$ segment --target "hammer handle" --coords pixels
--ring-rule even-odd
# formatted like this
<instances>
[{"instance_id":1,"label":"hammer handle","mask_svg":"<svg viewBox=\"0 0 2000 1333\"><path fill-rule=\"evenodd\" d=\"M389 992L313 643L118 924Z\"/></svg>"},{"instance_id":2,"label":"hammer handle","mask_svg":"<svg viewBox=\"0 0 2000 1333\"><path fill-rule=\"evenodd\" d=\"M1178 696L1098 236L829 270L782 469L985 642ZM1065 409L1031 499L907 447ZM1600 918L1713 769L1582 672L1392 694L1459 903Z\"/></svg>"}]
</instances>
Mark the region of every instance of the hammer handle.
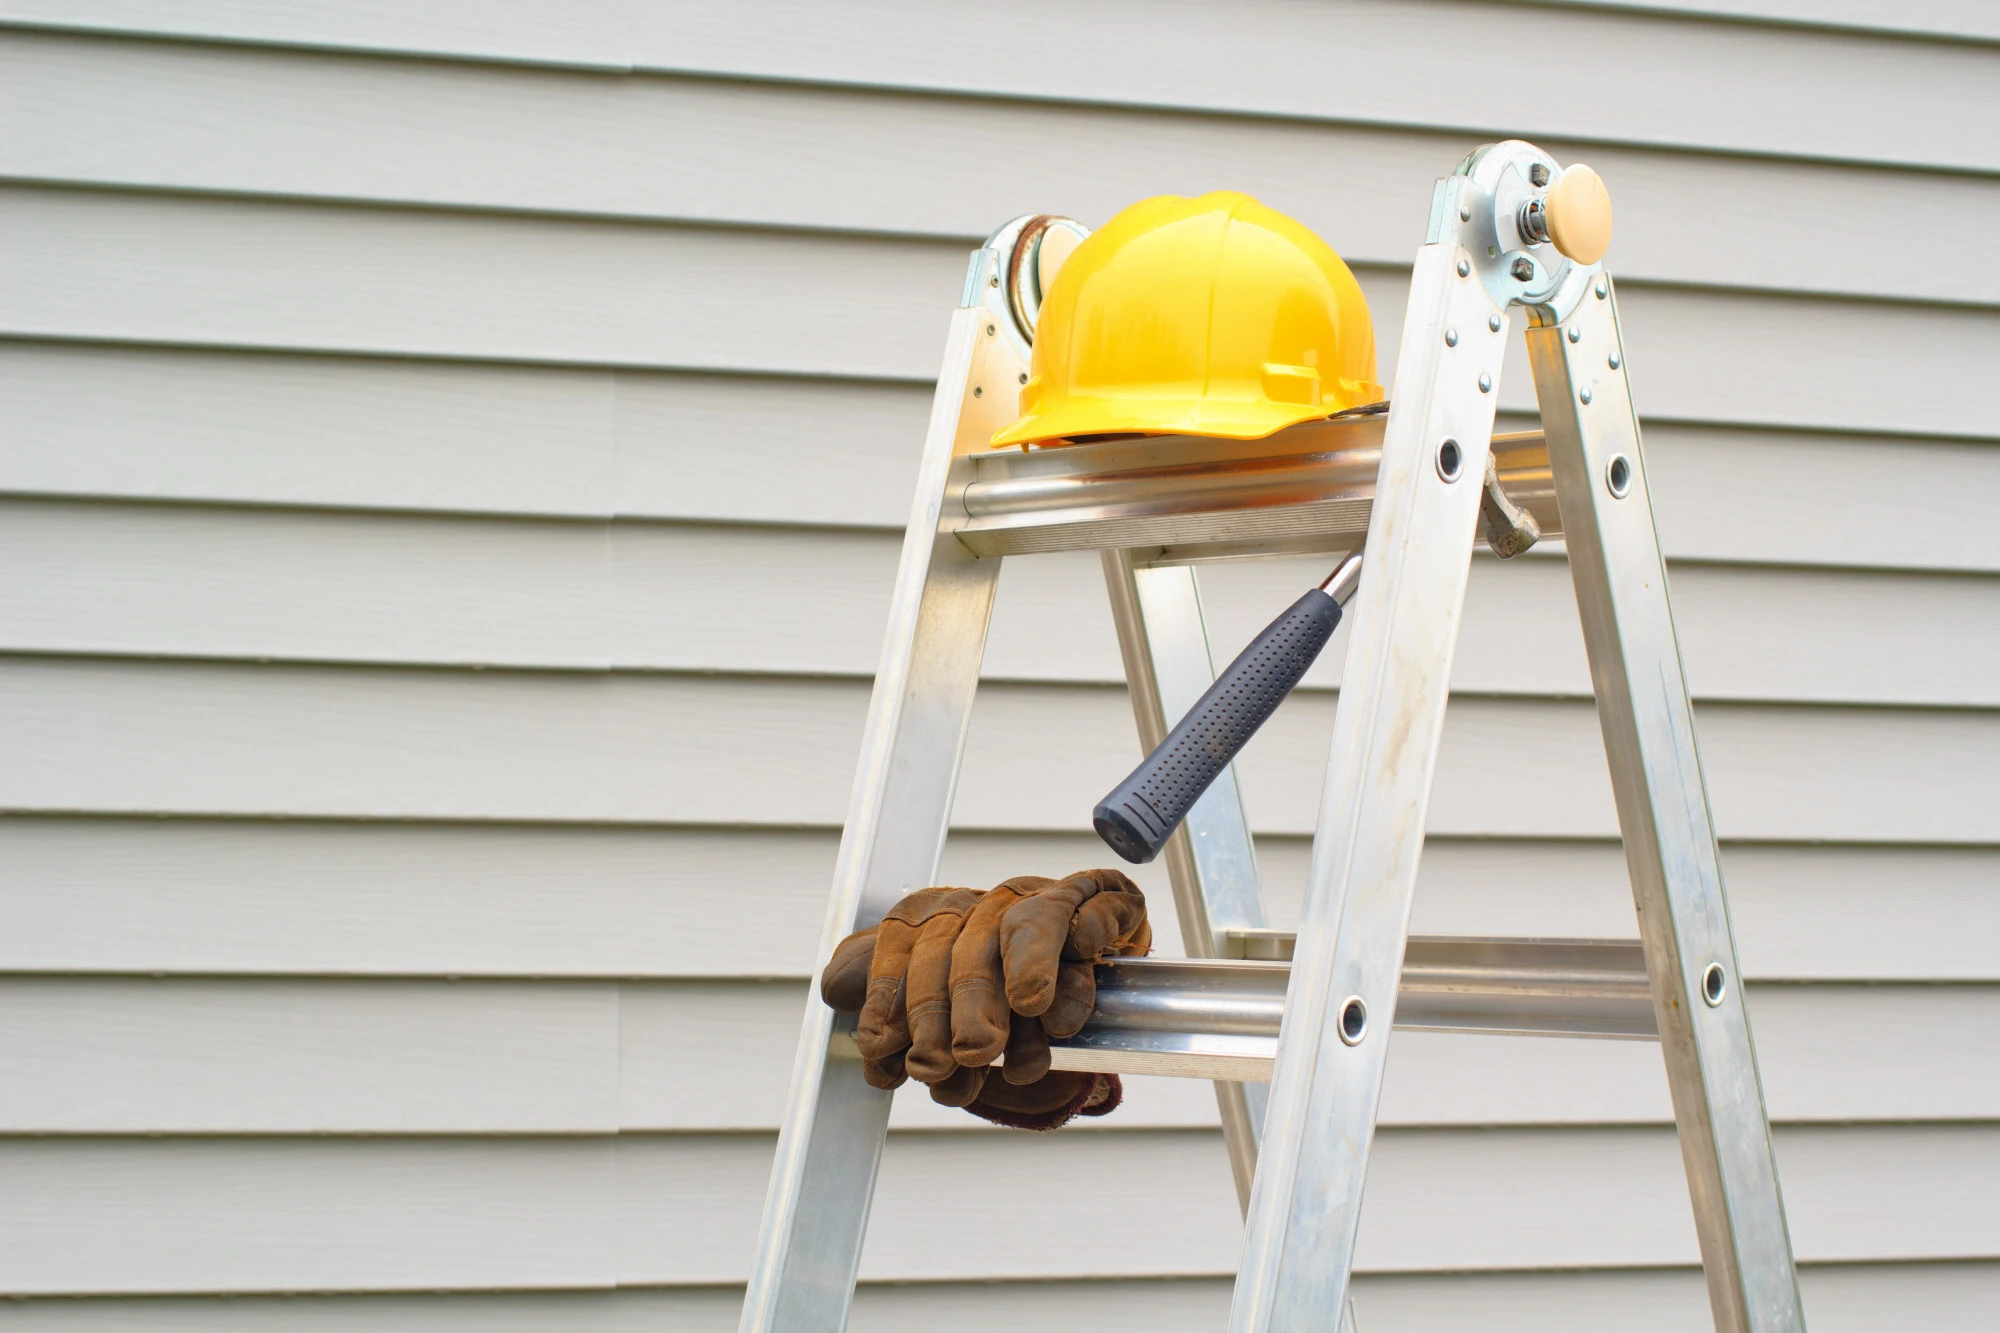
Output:
<instances>
[{"instance_id":1,"label":"hammer handle","mask_svg":"<svg viewBox=\"0 0 2000 1333\"><path fill-rule=\"evenodd\" d=\"M1342 608L1334 596L1317 588L1306 593L1235 658L1163 742L1095 808L1093 823L1101 838L1122 857L1132 863L1151 862L1206 789L1289 694L1321 652L1339 623Z\"/></svg>"}]
</instances>

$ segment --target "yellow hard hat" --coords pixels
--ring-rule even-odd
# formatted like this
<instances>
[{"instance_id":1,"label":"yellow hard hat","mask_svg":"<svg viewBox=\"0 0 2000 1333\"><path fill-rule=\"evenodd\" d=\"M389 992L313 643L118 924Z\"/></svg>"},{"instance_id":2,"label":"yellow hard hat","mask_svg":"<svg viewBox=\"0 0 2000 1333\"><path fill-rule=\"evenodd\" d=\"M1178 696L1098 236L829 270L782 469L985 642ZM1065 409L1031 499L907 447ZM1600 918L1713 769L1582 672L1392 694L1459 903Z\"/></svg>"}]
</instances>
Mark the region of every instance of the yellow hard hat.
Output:
<instances>
[{"instance_id":1,"label":"yellow hard hat","mask_svg":"<svg viewBox=\"0 0 2000 1333\"><path fill-rule=\"evenodd\" d=\"M1021 419L992 439L995 447L1098 434L1185 434L1245 439L1264 436L1290 425L1382 400L1372 326L1364 297L1348 266L1310 230L1242 193L1218 191L1195 198L1160 196L1132 205L1082 242L1058 272L1040 308L1028 380L1020 392Z\"/></svg>"}]
</instances>

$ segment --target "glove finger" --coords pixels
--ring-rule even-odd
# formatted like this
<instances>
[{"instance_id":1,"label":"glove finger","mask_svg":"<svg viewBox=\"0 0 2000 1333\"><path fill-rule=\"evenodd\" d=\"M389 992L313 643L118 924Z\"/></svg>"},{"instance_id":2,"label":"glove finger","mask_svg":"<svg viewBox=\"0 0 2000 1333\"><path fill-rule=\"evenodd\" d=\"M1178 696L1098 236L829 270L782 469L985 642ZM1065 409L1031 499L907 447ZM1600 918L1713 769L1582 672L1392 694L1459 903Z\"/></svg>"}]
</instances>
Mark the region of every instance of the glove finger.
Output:
<instances>
[{"instance_id":1,"label":"glove finger","mask_svg":"<svg viewBox=\"0 0 2000 1333\"><path fill-rule=\"evenodd\" d=\"M1005 1049L1005 1063L1001 1071L1005 1082L1016 1085L1035 1083L1050 1071L1051 1055L1047 1034L1042 1019L1020 1015L1012 1015L1010 1033Z\"/></svg>"},{"instance_id":2,"label":"glove finger","mask_svg":"<svg viewBox=\"0 0 2000 1333\"><path fill-rule=\"evenodd\" d=\"M965 1107L978 1097L986 1080L988 1070L984 1068L968 1067L957 1067L950 1076L932 1084L930 1088L932 1099L943 1106Z\"/></svg>"},{"instance_id":3,"label":"glove finger","mask_svg":"<svg viewBox=\"0 0 2000 1333\"><path fill-rule=\"evenodd\" d=\"M1094 1007L1095 993L1094 964L1086 962L1062 962L1059 967L1054 997L1040 1019L1049 1036L1061 1038L1073 1035L1085 1025Z\"/></svg>"},{"instance_id":4,"label":"glove finger","mask_svg":"<svg viewBox=\"0 0 2000 1333\"><path fill-rule=\"evenodd\" d=\"M1114 949L1147 921L1143 897L1121 892L1100 892L1080 906L1072 921L1064 951L1066 959L1095 961Z\"/></svg>"},{"instance_id":5,"label":"glove finger","mask_svg":"<svg viewBox=\"0 0 2000 1333\"><path fill-rule=\"evenodd\" d=\"M864 1080L872 1086L884 1090L892 1090L902 1085L907 1079L903 1052L898 1052L881 1061L870 1060L864 1057L862 1064Z\"/></svg>"},{"instance_id":6,"label":"glove finger","mask_svg":"<svg viewBox=\"0 0 2000 1333\"><path fill-rule=\"evenodd\" d=\"M950 987L953 946L961 933L965 918L955 913L938 913L925 922L910 955L906 987L910 1043L906 1066L911 1076L931 1085L951 1076L961 1065L952 1055L952 1004Z\"/></svg>"},{"instance_id":7,"label":"glove finger","mask_svg":"<svg viewBox=\"0 0 2000 1333\"><path fill-rule=\"evenodd\" d=\"M951 999L952 1057L961 1066L984 1067L999 1059L1007 1045L1011 1014L1004 994L1000 942L1001 921L1006 911L1026 895L1054 882L1029 876L1007 881L988 893L969 915L952 952L950 991Z\"/></svg>"},{"instance_id":8,"label":"glove finger","mask_svg":"<svg viewBox=\"0 0 2000 1333\"><path fill-rule=\"evenodd\" d=\"M877 930L871 958L868 989L857 1026L856 1041L864 1058L881 1061L910 1045L905 996L905 979L911 950L918 936L918 929L895 919L885 919Z\"/></svg>"},{"instance_id":9,"label":"glove finger","mask_svg":"<svg viewBox=\"0 0 2000 1333\"><path fill-rule=\"evenodd\" d=\"M1052 888L1017 903L1007 911L1002 921L1001 943L1007 1000L1014 1012L1036 1017L1043 1013L1055 997L1056 972L1075 912L1085 897L1095 893L1095 888L1079 882L1079 877L1073 875Z\"/></svg>"},{"instance_id":10,"label":"glove finger","mask_svg":"<svg viewBox=\"0 0 2000 1333\"><path fill-rule=\"evenodd\" d=\"M853 933L840 942L822 974L821 983L822 998L831 1008L844 1013L860 1013L867 997L876 930L870 929Z\"/></svg>"}]
</instances>

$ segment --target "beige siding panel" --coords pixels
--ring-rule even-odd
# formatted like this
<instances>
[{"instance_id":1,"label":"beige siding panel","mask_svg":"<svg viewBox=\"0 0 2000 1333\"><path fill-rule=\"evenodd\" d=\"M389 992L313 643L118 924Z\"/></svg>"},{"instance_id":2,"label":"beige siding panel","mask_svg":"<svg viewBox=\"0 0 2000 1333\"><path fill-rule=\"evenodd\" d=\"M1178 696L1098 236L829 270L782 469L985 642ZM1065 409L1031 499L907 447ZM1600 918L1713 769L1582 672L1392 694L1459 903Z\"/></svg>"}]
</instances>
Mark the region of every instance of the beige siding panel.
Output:
<instances>
[{"instance_id":1,"label":"beige siding panel","mask_svg":"<svg viewBox=\"0 0 2000 1333\"><path fill-rule=\"evenodd\" d=\"M2000 42L2000 15L1981 0L1922 0L1911 5L1890 0L1539 0L1546 4L1574 4L1590 8L1617 8L1705 17L1720 17L1824 27Z\"/></svg>"},{"instance_id":2,"label":"beige siding panel","mask_svg":"<svg viewBox=\"0 0 2000 1333\"><path fill-rule=\"evenodd\" d=\"M496 7L473 0L430 0L418 6L391 0L361 0L332 9L317 9L301 0L182 0L167 6L145 0L95 0L88 9L60 0L4 0L0 13L13 22L54 27L313 47L322 46L626 70L630 68L630 0L531 0Z\"/></svg>"},{"instance_id":3,"label":"beige siding panel","mask_svg":"<svg viewBox=\"0 0 2000 1333\"><path fill-rule=\"evenodd\" d=\"M895 534L817 529L443 519L196 508L0 501L0 648L29 651L418 664L873 674L901 541ZM1677 627L1694 694L1705 699L1972 706L2000 706L2000 579L1733 568L1696 564L1673 569ZM1591 691L1568 569L1559 559L1502 563L1477 558L1452 683L1457 691L1581 696ZM1119 682L1124 677L1095 554L1076 553L1007 562L987 648L985 676L995 679ZM1325 572L1325 556L1218 566L1201 571L1215 656L1224 661ZM1310 686L1337 687L1347 647L1344 626L1306 678ZM788 606L785 616L743 615L745 605Z\"/></svg>"},{"instance_id":4,"label":"beige siding panel","mask_svg":"<svg viewBox=\"0 0 2000 1333\"><path fill-rule=\"evenodd\" d=\"M0 1134L562 1133L777 1129L807 989L794 983L699 982L656 984L15 978L0 981ZM1770 1114L1780 1121L2000 1120L2000 1086L1991 1052L2000 1048L2000 987L1753 987L1750 1005ZM1399 1032L1380 1116L1387 1125L1671 1122L1672 1113L1654 1044ZM1110 1133L1157 1125L1215 1125L1214 1098L1201 1081L1132 1078L1124 1108L1087 1131ZM979 1124L909 1084L897 1100L897 1126L961 1130ZM1870 1078L1853 1077L1856 1046L1872 1051Z\"/></svg>"},{"instance_id":5,"label":"beige siding panel","mask_svg":"<svg viewBox=\"0 0 2000 1333\"><path fill-rule=\"evenodd\" d=\"M618 1248L625 1238L616 1207L622 1165L618 1138L600 1137L507 1140L10 1140L0 1146L0 1289L15 1294L105 1291L152 1292L533 1288L613 1285L619 1278ZM741 1150L746 1201L762 1192L748 1180L767 1169L768 1146L762 1140ZM674 1194L695 1230L700 1197L684 1187Z\"/></svg>"},{"instance_id":6,"label":"beige siding panel","mask_svg":"<svg viewBox=\"0 0 2000 1333\"><path fill-rule=\"evenodd\" d=\"M512 218L15 187L0 193L0 216L13 242L1 257L0 329L20 336L238 345L284 349L915 379L935 375L946 318L959 293L966 253L958 242L753 232L596 221ZM1938 376L1935 368L2000 358L2000 318L1975 310L1635 287L1620 294L1641 401L1669 404L1678 419L1987 437L1994 425L1976 376ZM1359 273L1387 345L1401 323L1406 271L1365 269ZM1533 402L1523 351L1516 345L1503 381L1502 404L1519 409ZM1875 387L1886 381L1926 382L1927 393L1886 398Z\"/></svg>"},{"instance_id":7,"label":"beige siding panel","mask_svg":"<svg viewBox=\"0 0 2000 1333\"><path fill-rule=\"evenodd\" d=\"M8 231L0 328L22 334L393 354L930 380L937 372L946 326L960 295L968 247L957 241L801 235L616 222L516 218L12 187L0 193L0 222Z\"/></svg>"},{"instance_id":8,"label":"beige siding panel","mask_svg":"<svg viewBox=\"0 0 2000 1333\"><path fill-rule=\"evenodd\" d=\"M727 17L693 4L596 4L576 13L548 2L518 7L491 31L474 5L358 6L336 17L302 6L202 0L165 7L99 0L88 7L10 0L8 16L62 26L610 66L625 64L772 79L928 88L1029 98L1193 108L1263 116L1451 127L1536 137L1576 138L1989 170L2000 161L1978 130L1991 101L1992 57L1984 47L1896 41L1855 34L1574 11L1525 16L1515 7L1462 3L1411 7L1375 0L1317 13L1267 1L1232 6L1227 17L1195 5L1098 4L1078 13L1045 1L1000 12L933 13L909 3L876 3L835 20L775 3L732 7ZM1565 51L1569 96L1523 103L1508 80L1493 78L1489 53L1518 45L1526 21L1540 47ZM1325 77L1327 52L1340 52L1342 78ZM1057 45L1039 39L1059 23L1067 38ZM1434 39L1441 27L1456 35L1448 45Z\"/></svg>"},{"instance_id":9,"label":"beige siding panel","mask_svg":"<svg viewBox=\"0 0 2000 1333\"><path fill-rule=\"evenodd\" d=\"M8 491L270 504L609 517L617 506L617 376L605 371L250 354L0 342L0 393L10 426L0 452L0 482ZM909 446L892 488L907 493L913 480L916 446ZM923 396L900 386L891 392L898 402ZM743 390L742 384L724 380L717 388ZM921 442L922 416L909 438Z\"/></svg>"},{"instance_id":10,"label":"beige siding panel","mask_svg":"<svg viewBox=\"0 0 2000 1333\"><path fill-rule=\"evenodd\" d=\"M619 1126L620 990L610 983L451 982L92 979L0 982L0 1063L9 1071L0 1092L0 1133L610 1132Z\"/></svg>"},{"instance_id":11,"label":"beige siding panel","mask_svg":"<svg viewBox=\"0 0 2000 1333\"><path fill-rule=\"evenodd\" d=\"M1234 5L1224 12L1191 3L1142 7L1134 0L1096 5L1078 15L1053 0L1019 6L1007 15L960 12L932 22L913 0L886 0L838 22L816 12L800 21L779 3L737 8L728 20L695 4L650 5L635 12L641 65L753 75L1233 111L1286 117L1347 119L1474 128L1508 136L1699 146L1754 153L1992 169L2000 153L1977 126L1993 112L1995 55L1990 48L1885 41L1854 36L1579 12L1524 14L1517 6L1445 3L1413 7L1382 0L1304 11L1276 0ZM1539 48L1564 53L1564 94L1524 104L1511 80L1494 77L1492 52L1513 49L1530 27ZM1050 45L1039 34L1065 15L1067 41ZM1326 77L1328 55L1338 51L1340 78ZM1941 133L1933 117L1965 118Z\"/></svg>"},{"instance_id":12,"label":"beige siding panel","mask_svg":"<svg viewBox=\"0 0 2000 1333\"><path fill-rule=\"evenodd\" d=\"M862 682L715 677L587 676L124 663L109 660L17 658L4 664L4 740L17 760L0 773L0 804L25 812L178 813L402 818L836 825L842 816L868 690ZM2000 763L2000 713L1707 705L1700 722L1708 782L1721 836L1762 840L2000 842L2000 821L1983 781ZM1588 703L1464 697L1451 708L1428 823L1439 834L1593 837L1616 828L1594 710ZM1077 830L1096 801L1139 756L1122 690L1098 687L994 685L982 691L973 716L954 820L967 828ZM1334 699L1315 693L1294 696L1242 758L1247 801L1260 830L1307 833L1315 816ZM1490 755L1510 755L1505 788L1490 781Z\"/></svg>"},{"instance_id":13,"label":"beige siding panel","mask_svg":"<svg viewBox=\"0 0 2000 1333\"><path fill-rule=\"evenodd\" d=\"M1990 472L2000 485L2000 452L1985 445L1720 430L1650 423L1645 428L1646 461L1661 541L1669 555L1799 564L1853 564L2000 571L2000 529L1973 512L1972 498L1961 487L1983 485ZM1876 536L1884 513L1899 515L1891 531ZM1871 517L1858 511L1865 496L1878 506Z\"/></svg>"},{"instance_id":14,"label":"beige siding panel","mask_svg":"<svg viewBox=\"0 0 2000 1333\"><path fill-rule=\"evenodd\" d=\"M15 972L651 977L802 977L811 971L836 847L833 832L25 818L0 820L0 970ZM1986 942L2000 936L2000 853L1992 848L1724 846L1724 863L1742 968L1751 979L1850 981L2000 981L2000 962ZM1617 844L1432 839L1423 859L1413 927L1418 933L1630 937L1637 932ZM957 833L948 841L940 880L982 886L1026 870L1059 874L1108 859L1095 836ZM1267 908L1274 923L1296 924L1309 849L1303 838L1259 839ZM1153 898L1163 954L1180 950L1163 871L1157 863L1130 870ZM754 886L761 924L755 933L740 930L744 886Z\"/></svg>"},{"instance_id":15,"label":"beige siding panel","mask_svg":"<svg viewBox=\"0 0 2000 1333\"><path fill-rule=\"evenodd\" d=\"M0 384L14 428L0 453L0 481L12 491L345 507L518 513L568 517L653 516L903 527L932 394L920 385L593 371L576 369L0 342Z\"/></svg>"},{"instance_id":16,"label":"beige siding panel","mask_svg":"<svg viewBox=\"0 0 2000 1333\"><path fill-rule=\"evenodd\" d=\"M930 397L921 386L409 362L0 341L0 393L13 428L0 451L0 489L18 493L585 517L640 517L902 528ZM1832 435L1815 436L1656 424L1647 428L1648 465L1665 548L1675 558L2000 571L2000 527L1991 523L1982 496L2000 489L2000 451L1984 445ZM1899 516L1883 538L1863 541L1887 513Z\"/></svg>"},{"instance_id":17,"label":"beige siding panel","mask_svg":"<svg viewBox=\"0 0 2000 1333\"><path fill-rule=\"evenodd\" d=\"M378 1296L24 1300L0 1305L0 1326L24 1333L100 1333L137 1327L167 1333L254 1330L265 1333L631 1333L734 1333L739 1313L740 1288L692 1288L597 1292ZM1358 1316L1370 1333L1431 1333L1436 1329L1475 1328L1487 1333L1705 1333L1713 1327L1701 1274L1693 1268L1596 1272L1359 1275L1353 1285ZM941 1326L969 1333L1020 1333L1020 1329L1086 1327L1106 1333L1207 1333L1224 1325L1232 1290L1226 1277L1068 1282L863 1284L857 1291L851 1328L857 1333L932 1333ZM1927 1333L1989 1333L1991 1309L2000 1302L2000 1263L1807 1266L1798 1275L1814 1333L1879 1333L1921 1309Z\"/></svg>"},{"instance_id":18,"label":"beige siding panel","mask_svg":"<svg viewBox=\"0 0 2000 1333\"><path fill-rule=\"evenodd\" d=\"M0 1286L12 1293L446 1289L742 1281L770 1157L769 1136L725 1135L507 1140L15 1139L0 1147ZM862 1264L863 1277L901 1279L1094 1277L1227 1273L1234 1267L1241 1229L1218 1135L1203 1130L1055 1136L915 1133L891 1137ZM1591 1130L1387 1130L1378 1138L1358 1262L1364 1269L1413 1271L1690 1264L1697 1254L1677 1145L1665 1127ZM1775 1137L1795 1247L1802 1260L1990 1258L2000 1251L2000 1228L1985 1185L2000 1168L2000 1134L1987 1126L1781 1128ZM1046 1179L1078 1175L1119 1182L1119 1188L1072 1193L1073 1228L1048 1228ZM951 1207L965 1197L986 1201L978 1210Z\"/></svg>"},{"instance_id":19,"label":"beige siding panel","mask_svg":"<svg viewBox=\"0 0 2000 1333\"><path fill-rule=\"evenodd\" d=\"M687 619L670 608L646 608L622 593L616 532L603 522L505 521L118 504L86 508L0 501L0 639L10 648L169 655L604 669L613 664L615 614ZM715 577L712 563L685 571L693 577Z\"/></svg>"},{"instance_id":20,"label":"beige siding panel","mask_svg":"<svg viewBox=\"0 0 2000 1333\"><path fill-rule=\"evenodd\" d=\"M1405 264L1421 241L1415 210L1471 145L1462 135L736 82L417 62L19 33L0 37L0 113L16 130L0 148L0 174L35 180L941 236L973 241L1023 209L1066 213L1097 225L1137 198L1225 185L1253 193L1316 227L1351 262ZM1914 254L1956 246L1964 217L2000 210L2000 180L1627 150L1598 145L1584 153L1615 190L1620 218L1614 270L1629 279L1985 304L2000 301L2000 277L1946 265L1854 264L1880 237L1856 195L1895 193L1899 244ZM1729 208L1690 208L1689 201L1721 198Z\"/></svg>"}]
</instances>

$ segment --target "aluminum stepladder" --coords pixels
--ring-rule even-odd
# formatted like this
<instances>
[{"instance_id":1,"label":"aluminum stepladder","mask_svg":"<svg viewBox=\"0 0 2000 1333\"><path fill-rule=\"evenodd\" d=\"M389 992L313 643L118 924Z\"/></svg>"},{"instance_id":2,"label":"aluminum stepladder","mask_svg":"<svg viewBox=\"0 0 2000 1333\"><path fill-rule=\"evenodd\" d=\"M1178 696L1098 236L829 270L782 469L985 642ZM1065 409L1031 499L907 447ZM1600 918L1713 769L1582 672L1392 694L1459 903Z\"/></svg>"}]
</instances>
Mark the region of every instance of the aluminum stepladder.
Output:
<instances>
[{"instance_id":1,"label":"aluminum stepladder","mask_svg":"<svg viewBox=\"0 0 2000 1333\"><path fill-rule=\"evenodd\" d=\"M1556 252L1537 213L1560 166L1535 147L1514 140L1479 150L1437 184L1427 244L1418 252L1388 415L1315 421L1251 443L1190 438L1100 442L1024 453L987 449L992 433L1012 422L1038 301L1037 248L1064 223L1017 218L974 254L946 347L819 953L936 878L1002 557L1095 548L1102 556L1142 742L1150 750L1214 679L1193 566L1203 560L1365 548L1301 926L1296 938L1264 928L1251 835L1233 768L1222 773L1165 850L1189 961L1140 958L1102 967L1092 1024L1056 1048L1056 1066L1213 1078L1247 1228L1229 1327L1240 1332L1326 1328L1346 1301L1390 1027L1655 1039L1661 1041L1715 1324L1721 1331L1803 1329L1803 1318L1609 276ZM1409 916L1474 534L1529 521L1565 537L1642 938L1635 942L1408 937ZM891 1100L861 1080L850 1025L812 996L808 1007L741 1324L746 1333L844 1328ZM1492 437L1502 352L1515 307L1523 308L1543 432Z\"/></svg>"}]
</instances>

